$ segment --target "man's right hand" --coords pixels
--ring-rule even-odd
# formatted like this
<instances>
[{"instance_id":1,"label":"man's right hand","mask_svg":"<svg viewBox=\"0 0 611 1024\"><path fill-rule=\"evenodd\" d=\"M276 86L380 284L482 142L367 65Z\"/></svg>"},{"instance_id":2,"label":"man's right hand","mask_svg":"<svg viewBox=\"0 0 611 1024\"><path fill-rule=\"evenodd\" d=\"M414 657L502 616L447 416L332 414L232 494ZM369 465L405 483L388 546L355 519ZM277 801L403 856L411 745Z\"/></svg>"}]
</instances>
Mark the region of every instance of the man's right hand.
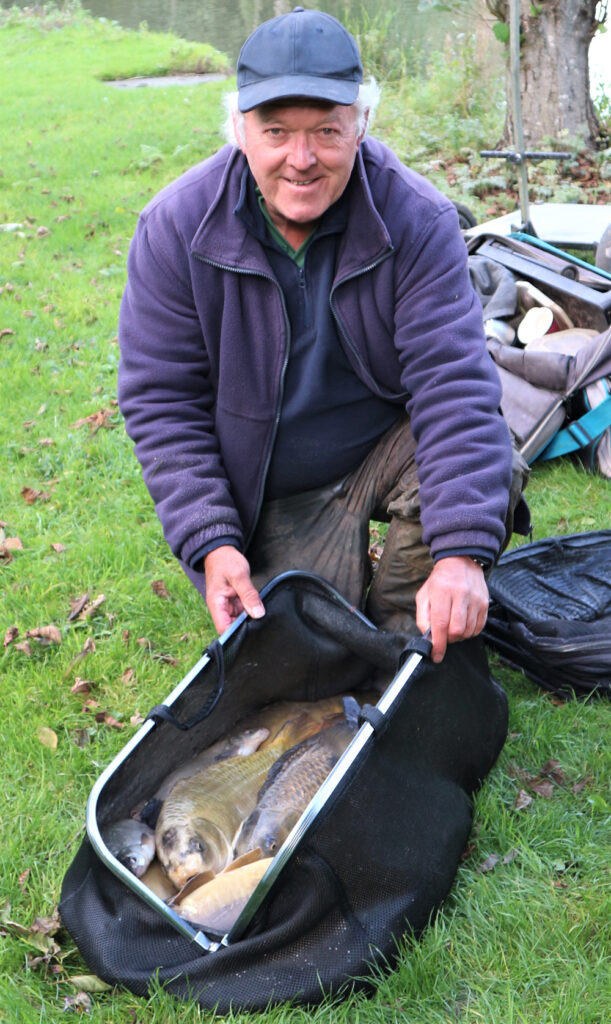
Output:
<instances>
[{"instance_id":1,"label":"man's right hand","mask_svg":"<svg viewBox=\"0 0 611 1024\"><path fill-rule=\"evenodd\" d=\"M266 612L258 593L251 580L249 562L234 546L222 545L209 553L204 560L204 566L206 582L206 602L215 627L219 634L223 633L243 611L253 618L262 618Z\"/></svg>"}]
</instances>

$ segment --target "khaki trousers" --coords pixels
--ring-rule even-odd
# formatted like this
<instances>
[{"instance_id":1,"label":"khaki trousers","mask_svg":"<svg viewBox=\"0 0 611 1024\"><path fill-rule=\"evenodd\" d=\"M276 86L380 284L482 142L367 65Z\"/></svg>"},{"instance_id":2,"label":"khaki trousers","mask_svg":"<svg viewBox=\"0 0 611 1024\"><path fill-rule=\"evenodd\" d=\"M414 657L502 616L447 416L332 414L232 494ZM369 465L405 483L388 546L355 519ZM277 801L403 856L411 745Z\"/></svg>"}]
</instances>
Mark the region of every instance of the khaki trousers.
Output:
<instances>
[{"instance_id":1,"label":"khaki trousers","mask_svg":"<svg viewBox=\"0 0 611 1024\"><path fill-rule=\"evenodd\" d=\"M415 632L415 594L430 572L433 564L428 548L423 542L420 521L419 487L414 456L415 444L407 416L401 416L395 425L387 431L358 468L343 479L324 487L264 503L256 531L247 552L253 580L259 589L274 576L290 569L311 571L326 579L351 603L364 612L379 628ZM371 519L389 523L382 555L374 575L369 555Z\"/></svg>"},{"instance_id":2,"label":"khaki trousers","mask_svg":"<svg viewBox=\"0 0 611 1024\"><path fill-rule=\"evenodd\" d=\"M430 574L433 564L428 547L423 543L420 516L419 485L415 461L415 444L408 417L403 414L384 435L356 470L343 479L324 487L264 503L256 530L247 552L254 584L259 588L281 572L297 569L316 573L332 584L347 600L364 613L379 628L413 634L418 632L415 622L415 599L417 591ZM521 500L530 470L513 443L513 476L505 525L506 533L503 549L509 544L514 525L514 514L518 506L519 532L527 533L530 525L527 505ZM389 523L381 557L374 572L369 555L371 520Z\"/></svg>"}]
</instances>

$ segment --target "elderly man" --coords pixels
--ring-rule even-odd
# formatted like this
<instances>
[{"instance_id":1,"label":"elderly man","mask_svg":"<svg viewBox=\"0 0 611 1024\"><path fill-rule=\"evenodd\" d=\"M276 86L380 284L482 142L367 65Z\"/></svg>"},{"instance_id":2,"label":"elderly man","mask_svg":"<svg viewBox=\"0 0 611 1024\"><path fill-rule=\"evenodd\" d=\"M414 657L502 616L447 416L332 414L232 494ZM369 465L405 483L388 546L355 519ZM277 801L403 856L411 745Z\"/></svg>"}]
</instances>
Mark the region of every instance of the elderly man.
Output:
<instances>
[{"instance_id":1,"label":"elderly man","mask_svg":"<svg viewBox=\"0 0 611 1024\"><path fill-rule=\"evenodd\" d=\"M441 661L448 643L479 634L487 617L488 596L484 573L509 538L518 487L511 499L512 451L508 430L498 411L501 388L485 346L481 308L469 281L466 253L453 205L379 142L365 138L369 108L358 49L352 36L331 15L299 8L260 25L242 47L237 66L237 106L232 117L236 140L165 188L143 211L130 251L127 284L120 313L120 404L168 543L204 596L217 631L224 631L243 609L254 618L265 614L257 588L280 571L297 568L322 574L382 628L431 630L434 660ZM389 521L384 550L373 578L368 555L370 519Z\"/></svg>"}]
</instances>

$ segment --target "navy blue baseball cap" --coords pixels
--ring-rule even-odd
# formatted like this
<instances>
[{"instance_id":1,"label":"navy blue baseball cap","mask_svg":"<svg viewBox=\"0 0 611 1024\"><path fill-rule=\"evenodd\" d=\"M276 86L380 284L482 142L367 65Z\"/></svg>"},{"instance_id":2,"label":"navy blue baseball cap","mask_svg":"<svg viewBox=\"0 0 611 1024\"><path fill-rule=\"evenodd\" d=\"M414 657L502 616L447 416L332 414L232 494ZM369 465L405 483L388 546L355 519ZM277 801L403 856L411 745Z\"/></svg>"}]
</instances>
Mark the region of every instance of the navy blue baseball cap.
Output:
<instances>
[{"instance_id":1,"label":"navy blue baseball cap","mask_svg":"<svg viewBox=\"0 0 611 1024\"><path fill-rule=\"evenodd\" d=\"M290 13L265 21L246 40L239 55L237 65L238 103L239 110L244 112L262 104L292 97L302 97L323 100L342 105L351 105L357 98L359 85L363 80L363 71L358 48L353 36L332 16L322 12L297 7Z\"/></svg>"}]
</instances>

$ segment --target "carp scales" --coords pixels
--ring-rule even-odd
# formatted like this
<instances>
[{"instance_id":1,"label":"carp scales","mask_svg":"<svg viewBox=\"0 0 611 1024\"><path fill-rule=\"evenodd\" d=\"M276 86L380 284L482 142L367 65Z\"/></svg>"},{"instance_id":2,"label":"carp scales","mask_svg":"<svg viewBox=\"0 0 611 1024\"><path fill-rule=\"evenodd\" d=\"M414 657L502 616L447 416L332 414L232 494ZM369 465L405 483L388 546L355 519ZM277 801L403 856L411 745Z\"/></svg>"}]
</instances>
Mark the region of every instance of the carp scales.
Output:
<instances>
[{"instance_id":1,"label":"carp scales","mask_svg":"<svg viewBox=\"0 0 611 1024\"><path fill-rule=\"evenodd\" d=\"M204 930L222 934L227 933L233 925L271 863L272 858L268 857L228 869L187 894L173 909L186 920Z\"/></svg>"},{"instance_id":2,"label":"carp scales","mask_svg":"<svg viewBox=\"0 0 611 1024\"><path fill-rule=\"evenodd\" d=\"M233 857L233 841L239 827L255 808L258 793L272 764L288 749L317 732L322 726L320 719L301 710L276 728L273 743L267 740L258 750L246 757L235 757L215 762L189 778L176 783L161 808L155 831L155 843L159 861L174 885L179 889L194 875L207 871L217 874L230 864Z\"/></svg>"},{"instance_id":3,"label":"carp scales","mask_svg":"<svg viewBox=\"0 0 611 1024\"><path fill-rule=\"evenodd\" d=\"M300 702L284 701L271 704L237 723L236 727L238 731L219 740L179 767L165 778L153 796L153 800L164 801L176 783L193 775L217 761L226 760L235 756L248 756L267 743L271 745L279 730L285 726L288 720L306 711L313 721L319 721L322 727L327 720L342 711L342 697L333 697L314 702Z\"/></svg>"},{"instance_id":4,"label":"carp scales","mask_svg":"<svg viewBox=\"0 0 611 1024\"><path fill-rule=\"evenodd\" d=\"M253 753L270 736L270 729L263 727L247 728L240 732L221 739L205 749L198 755L181 765L165 778L155 793L153 799L164 801L176 783L191 776L204 769L213 763L234 757L247 756Z\"/></svg>"},{"instance_id":5,"label":"carp scales","mask_svg":"<svg viewBox=\"0 0 611 1024\"><path fill-rule=\"evenodd\" d=\"M239 725L243 727L255 728L266 727L269 731L269 737L261 744L260 749L273 745L279 732L292 720L301 715L306 715L310 721L312 734L332 723L336 716L343 714L343 695L332 697L310 702L304 701L280 701L265 706L258 711L242 720ZM306 735L300 738L305 739Z\"/></svg>"},{"instance_id":6,"label":"carp scales","mask_svg":"<svg viewBox=\"0 0 611 1024\"><path fill-rule=\"evenodd\" d=\"M346 701L346 719L321 731L287 751L272 765L265 782L258 795L256 807L242 824L235 843L235 856L243 856L253 849L260 848L264 857L274 856L358 730L358 713L360 709L356 701L350 698Z\"/></svg>"},{"instance_id":7,"label":"carp scales","mask_svg":"<svg viewBox=\"0 0 611 1024\"><path fill-rule=\"evenodd\" d=\"M153 860L155 853L155 835L153 830L143 822L130 818L125 818L107 824L100 828L100 833L107 848L116 859L138 877L142 877Z\"/></svg>"}]
</instances>

